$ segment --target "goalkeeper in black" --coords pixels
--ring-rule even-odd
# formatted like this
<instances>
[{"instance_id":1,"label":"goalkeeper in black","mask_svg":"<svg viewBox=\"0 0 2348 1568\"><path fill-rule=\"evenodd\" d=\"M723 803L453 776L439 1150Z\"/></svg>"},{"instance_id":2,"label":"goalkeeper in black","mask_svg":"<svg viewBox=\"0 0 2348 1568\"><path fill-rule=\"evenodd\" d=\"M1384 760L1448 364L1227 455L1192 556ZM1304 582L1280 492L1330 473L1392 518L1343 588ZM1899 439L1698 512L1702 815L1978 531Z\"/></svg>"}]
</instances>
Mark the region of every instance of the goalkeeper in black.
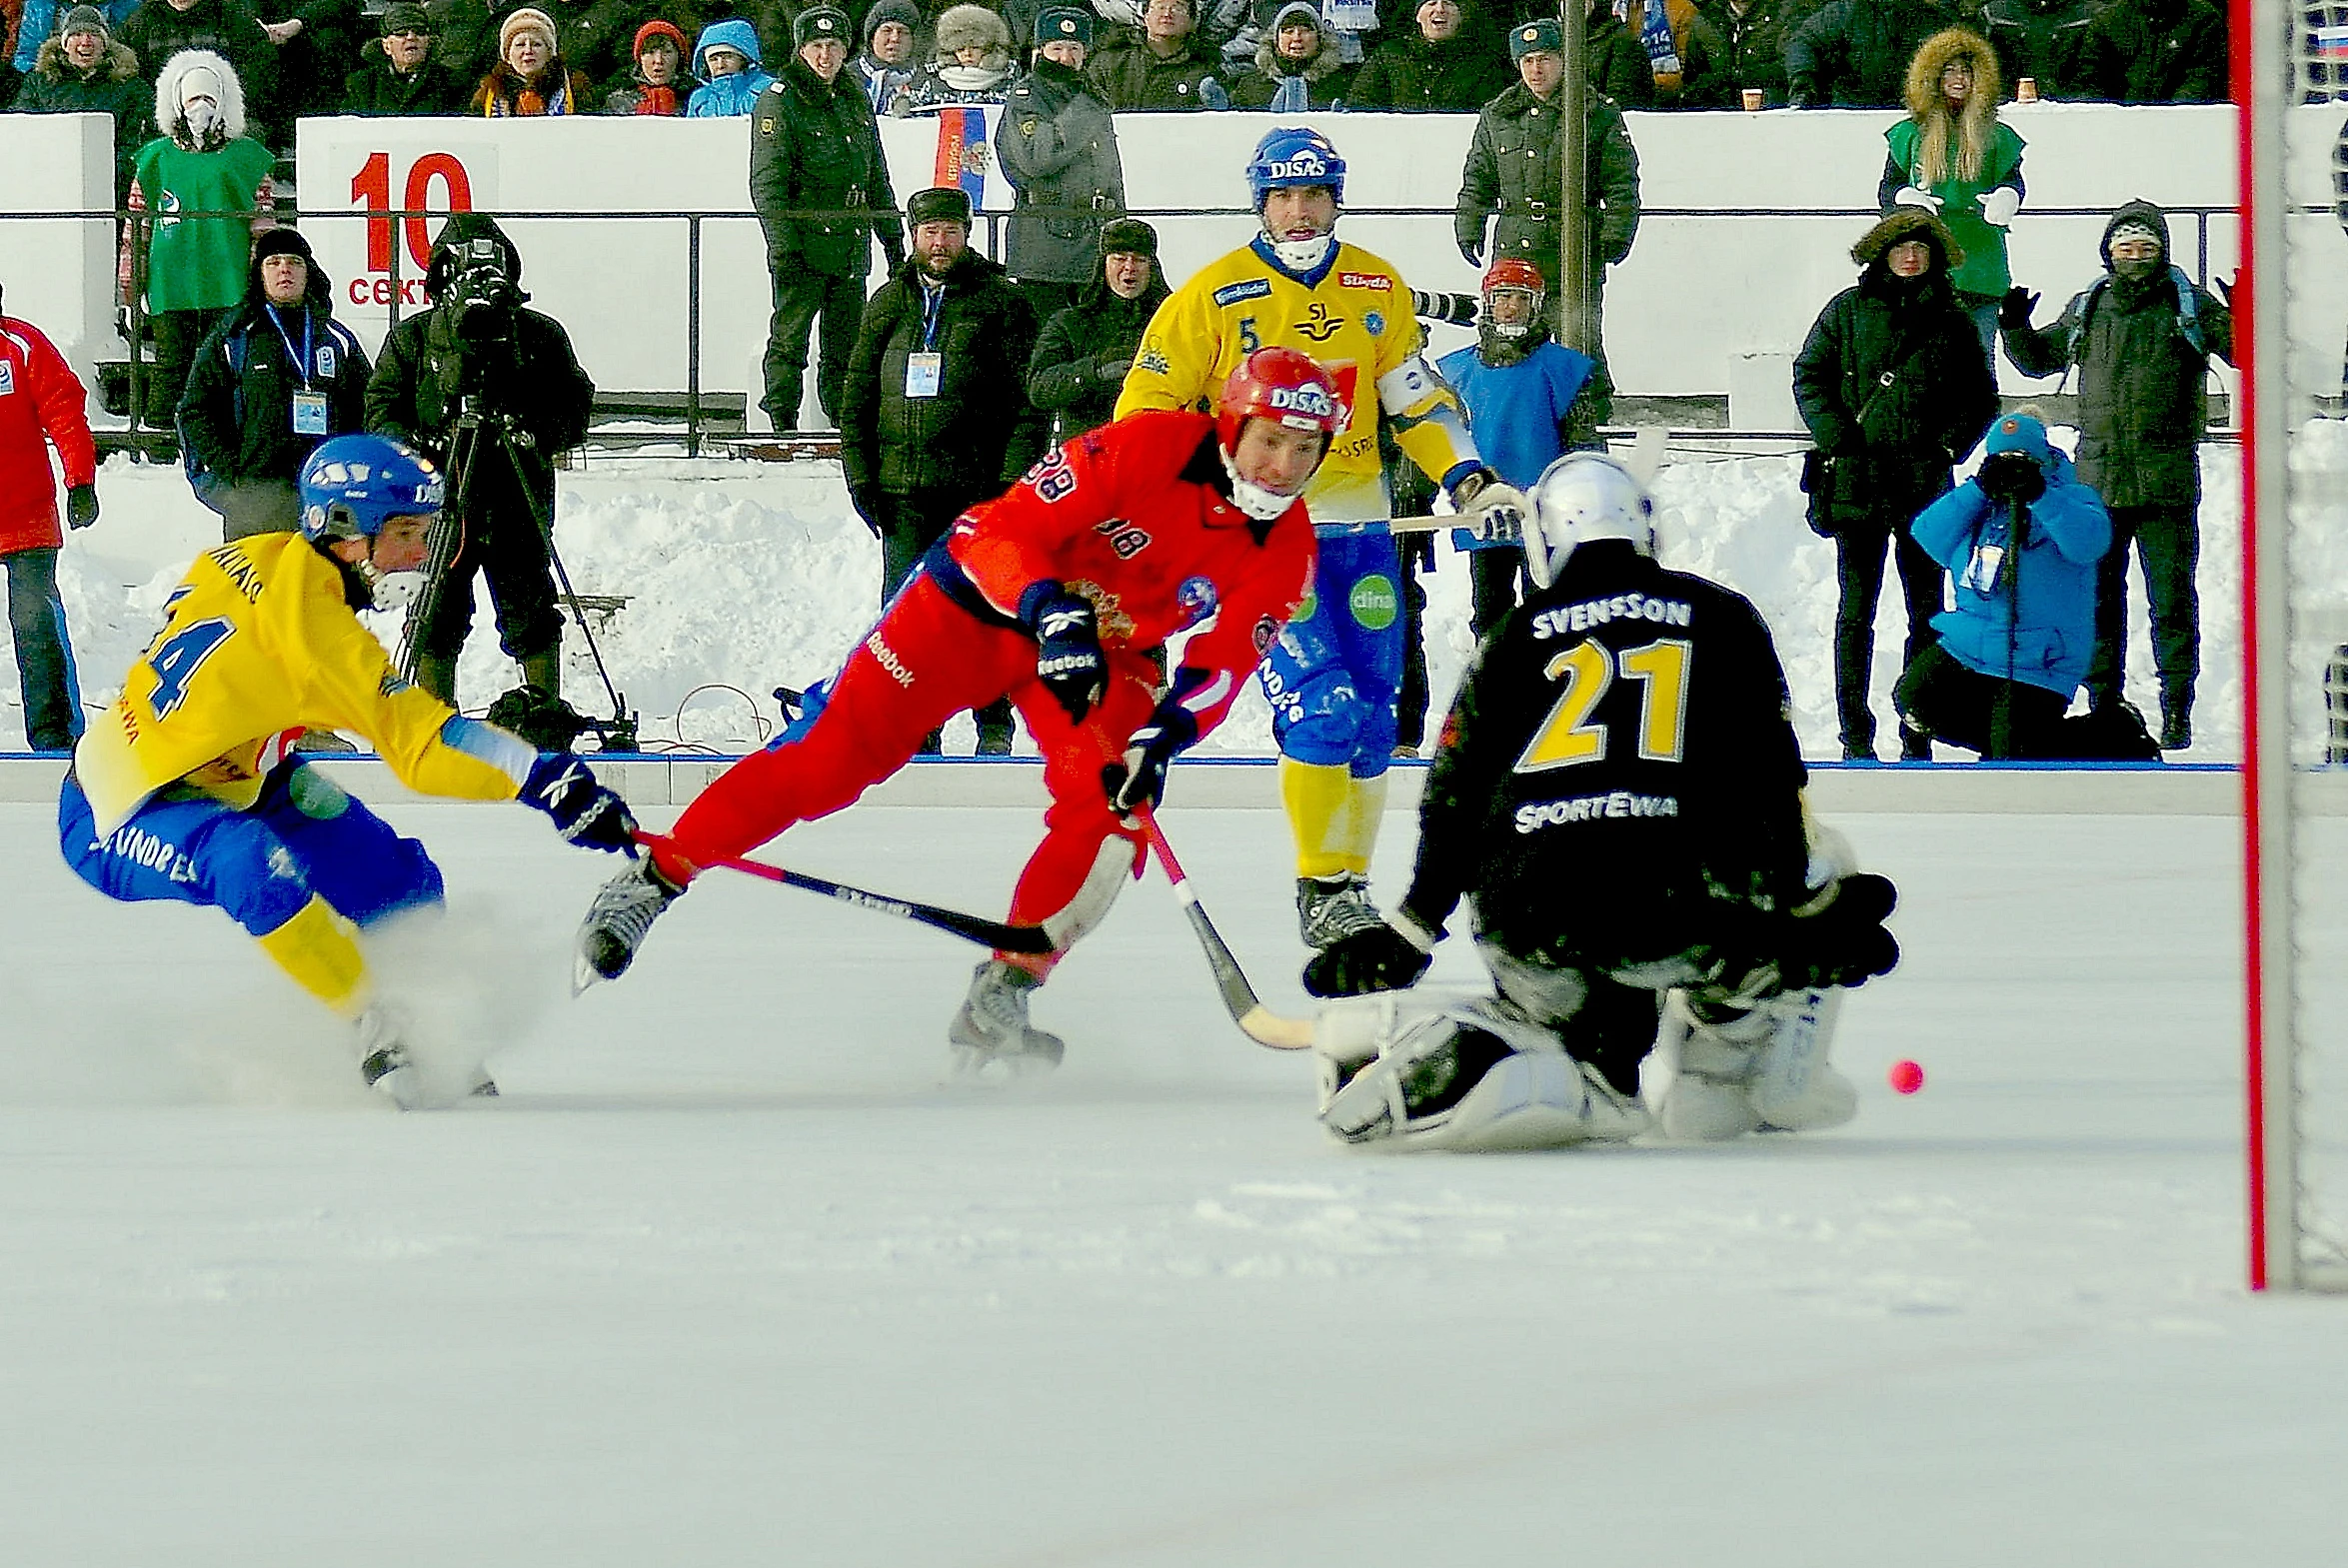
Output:
<instances>
[{"instance_id":1,"label":"goalkeeper in black","mask_svg":"<svg viewBox=\"0 0 2348 1568\"><path fill-rule=\"evenodd\" d=\"M1652 498L1624 468L1600 454L1568 454L1537 485L1524 543L1533 592L1483 643L1445 723L1422 805L1416 871L1401 905L1386 922L1327 947L1304 970L1308 990L1332 998L1317 1027L1325 1122L1338 1136L1478 1149L1634 1138L1656 1123L1640 1096L1640 1064L1661 1045L1671 1072L1658 1094L1662 1130L1671 1137L1725 1138L1766 1126L1795 1130L1836 1125L1855 1112L1855 1092L1826 1062L1838 989L1890 969L1898 949L1882 923L1894 899L1887 879L1857 872L1839 835L1807 823L1785 680L1765 623L1739 594L1656 562ZM1416 980L1462 899L1497 996L1393 995Z\"/></svg>"}]
</instances>

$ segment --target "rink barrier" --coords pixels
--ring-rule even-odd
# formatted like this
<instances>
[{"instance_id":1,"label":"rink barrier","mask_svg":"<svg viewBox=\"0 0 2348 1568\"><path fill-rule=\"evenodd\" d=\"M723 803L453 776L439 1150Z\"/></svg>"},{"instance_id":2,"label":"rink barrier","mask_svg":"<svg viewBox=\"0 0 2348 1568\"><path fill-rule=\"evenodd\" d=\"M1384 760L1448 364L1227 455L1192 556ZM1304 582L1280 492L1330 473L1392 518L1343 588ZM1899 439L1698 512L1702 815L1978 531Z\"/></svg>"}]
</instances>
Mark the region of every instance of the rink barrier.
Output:
<instances>
[{"instance_id":1,"label":"rink barrier","mask_svg":"<svg viewBox=\"0 0 2348 1568\"><path fill-rule=\"evenodd\" d=\"M1810 801L1824 812L2235 816L2241 809L2241 777L2231 765L2085 768L1971 766L1871 767L1818 763L1810 765ZM874 806L1043 808L1046 801L1039 759L921 759L867 792L861 803ZM1273 761L1268 759L1206 758L1176 763L1170 784L1170 804L1178 809L1277 808L1279 798ZM733 758L652 756L607 759L589 756L597 774L643 812L682 808L730 764ZM63 759L0 754L0 802L54 802L64 768ZM311 758L361 797L382 803L431 800L406 788L378 759ZM2348 770L2319 770L2299 777L2306 810L2315 815L2348 815ZM1397 762L1390 774L1388 809L1412 809L1418 802L1428 768L1424 762Z\"/></svg>"}]
</instances>

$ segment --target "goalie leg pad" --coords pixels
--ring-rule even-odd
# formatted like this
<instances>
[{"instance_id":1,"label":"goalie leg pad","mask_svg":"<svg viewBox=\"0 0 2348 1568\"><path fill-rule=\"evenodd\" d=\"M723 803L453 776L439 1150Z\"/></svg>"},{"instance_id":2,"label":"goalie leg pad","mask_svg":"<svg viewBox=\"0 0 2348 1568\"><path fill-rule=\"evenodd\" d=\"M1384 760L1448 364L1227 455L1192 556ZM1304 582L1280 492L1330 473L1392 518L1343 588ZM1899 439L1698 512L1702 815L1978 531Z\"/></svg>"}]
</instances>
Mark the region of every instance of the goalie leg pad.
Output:
<instances>
[{"instance_id":1,"label":"goalie leg pad","mask_svg":"<svg viewBox=\"0 0 2348 1568\"><path fill-rule=\"evenodd\" d=\"M1321 1012L1314 1046L1321 1065L1323 1125L1349 1143L1391 1141L1398 1146L1483 1151L1556 1147L1591 1141L1625 1141L1647 1130L1651 1119L1635 1099L1618 1093L1597 1073L1566 1056L1556 1036L1487 998L1434 998L1405 993L1386 993L1332 1004Z\"/></svg>"},{"instance_id":2,"label":"goalie leg pad","mask_svg":"<svg viewBox=\"0 0 2348 1568\"><path fill-rule=\"evenodd\" d=\"M1657 1043L1673 1070L1659 1107L1662 1132L1676 1141L1723 1141L1757 1130L1811 1131L1842 1125L1856 1115L1857 1095L1847 1078L1831 1066L1828 1055L1841 1001L1839 989L1788 992L1749 1011L1711 1021L1697 1017L1682 994L1671 996Z\"/></svg>"}]
</instances>

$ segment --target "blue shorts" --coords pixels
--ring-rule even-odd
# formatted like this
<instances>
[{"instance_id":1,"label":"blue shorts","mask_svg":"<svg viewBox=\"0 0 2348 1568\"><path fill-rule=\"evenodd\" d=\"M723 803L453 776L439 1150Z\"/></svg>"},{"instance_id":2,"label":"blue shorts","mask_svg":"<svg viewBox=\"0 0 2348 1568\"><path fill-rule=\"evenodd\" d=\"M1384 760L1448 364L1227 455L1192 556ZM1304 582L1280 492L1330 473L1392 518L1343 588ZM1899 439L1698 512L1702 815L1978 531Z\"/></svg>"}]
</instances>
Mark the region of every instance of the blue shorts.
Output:
<instances>
[{"instance_id":1,"label":"blue shorts","mask_svg":"<svg viewBox=\"0 0 2348 1568\"><path fill-rule=\"evenodd\" d=\"M1389 767L1396 734L1396 699L1403 671L1404 619L1396 550L1390 531L1382 527L1319 538L1312 590L1303 610L1283 631L1258 673L1272 712L1275 741L1284 757L1319 766L1348 766L1355 778L1377 778Z\"/></svg>"},{"instance_id":2,"label":"blue shorts","mask_svg":"<svg viewBox=\"0 0 2348 1568\"><path fill-rule=\"evenodd\" d=\"M442 902L443 876L420 841L400 835L349 792L303 762L289 759L271 772L256 802L244 811L199 793L152 797L106 839L97 839L89 800L70 772L60 792L60 846L69 865L94 888L120 901L174 900L221 907L253 936L275 931L319 893L338 912L363 927L406 908Z\"/></svg>"}]
</instances>

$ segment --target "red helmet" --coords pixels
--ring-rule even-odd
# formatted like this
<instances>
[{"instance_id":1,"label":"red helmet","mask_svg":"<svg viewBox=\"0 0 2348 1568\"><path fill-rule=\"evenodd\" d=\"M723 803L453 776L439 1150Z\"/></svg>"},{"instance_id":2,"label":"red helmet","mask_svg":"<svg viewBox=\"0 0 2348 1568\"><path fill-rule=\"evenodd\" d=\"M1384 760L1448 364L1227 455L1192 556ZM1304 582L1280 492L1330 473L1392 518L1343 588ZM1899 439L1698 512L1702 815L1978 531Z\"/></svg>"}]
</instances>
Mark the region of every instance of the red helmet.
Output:
<instances>
[{"instance_id":1,"label":"red helmet","mask_svg":"<svg viewBox=\"0 0 2348 1568\"><path fill-rule=\"evenodd\" d=\"M1270 420L1294 430L1315 430L1331 441L1344 426L1349 414L1330 375L1309 356L1292 348L1273 347L1254 350L1226 379L1219 399L1217 426L1220 443L1226 454L1236 450L1243 422L1251 417Z\"/></svg>"},{"instance_id":2,"label":"red helmet","mask_svg":"<svg viewBox=\"0 0 2348 1568\"><path fill-rule=\"evenodd\" d=\"M1481 292L1486 295L1499 288L1517 288L1540 294L1545 293L1545 282L1535 265L1523 258L1510 256L1496 259L1481 278Z\"/></svg>"}]
</instances>

